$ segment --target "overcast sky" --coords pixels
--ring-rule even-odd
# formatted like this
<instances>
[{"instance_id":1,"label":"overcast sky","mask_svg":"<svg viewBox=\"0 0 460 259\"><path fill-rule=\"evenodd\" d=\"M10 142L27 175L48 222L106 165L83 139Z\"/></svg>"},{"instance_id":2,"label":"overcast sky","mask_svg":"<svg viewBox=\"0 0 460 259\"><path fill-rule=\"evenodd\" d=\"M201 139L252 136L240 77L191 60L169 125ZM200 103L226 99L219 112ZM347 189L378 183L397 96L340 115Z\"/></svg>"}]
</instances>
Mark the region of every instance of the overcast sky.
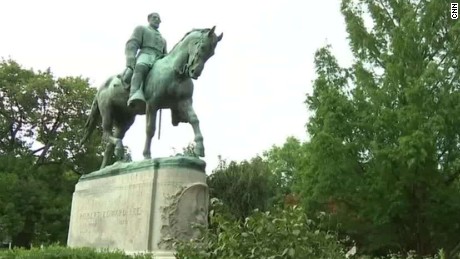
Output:
<instances>
[{"instance_id":1,"label":"overcast sky","mask_svg":"<svg viewBox=\"0 0 460 259\"><path fill-rule=\"evenodd\" d=\"M195 81L194 106L199 118L204 140L208 174L216 167L218 154L226 159L239 161L253 157L274 145L281 145L289 135L303 140L307 139L305 127L309 114L304 103L306 93L311 93L312 81L315 77L313 59L315 51L326 44L331 44L335 55L341 64L348 65L351 59L343 17L340 13L340 0L309 1L305 0L241 0L223 1L201 0L190 1L180 0L149 1L145 0L113 1L79 0L19 0L11 1L1 0L0 15L0 57L14 59L26 68L43 70L49 67L56 76L88 76L93 87L99 87L108 76L121 72L125 67L124 46L135 26L147 23L147 13L158 12L162 19L160 31L168 44L168 51L192 28L209 28L216 24L216 33L224 33L223 40L218 44L214 56L208 61L200 78ZM190 125L181 123L178 127L171 126L170 111L163 111L160 141L156 135L152 145L153 157L170 156L193 140L193 132ZM145 116L138 116L135 123L125 137L124 143L132 149L134 160L140 160L145 139Z\"/></svg>"}]
</instances>

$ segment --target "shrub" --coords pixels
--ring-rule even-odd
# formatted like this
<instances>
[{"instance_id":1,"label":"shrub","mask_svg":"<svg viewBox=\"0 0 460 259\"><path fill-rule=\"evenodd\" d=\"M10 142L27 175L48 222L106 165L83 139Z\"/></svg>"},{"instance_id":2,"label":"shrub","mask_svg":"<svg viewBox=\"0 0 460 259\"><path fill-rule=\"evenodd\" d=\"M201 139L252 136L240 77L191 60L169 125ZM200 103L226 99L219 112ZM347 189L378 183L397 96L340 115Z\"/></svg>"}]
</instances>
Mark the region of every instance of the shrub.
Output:
<instances>
[{"instance_id":1,"label":"shrub","mask_svg":"<svg viewBox=\"0 0 460 259\"><path fill-rule=\"evenodd\" d=\"M94 249L88 248L71 248L59 246L52 246L41 249L42 248L22 249L16 249L0 251L0 259L126 259L141 259L152 258L148 254L131 256L127 255L120 251L98 251Z\"/></svg>"},{"instance_id":2,"label":"shrub","mask_svg":"<svg viewBox=\"0 0 460 259\"><path fill-rule=\"evenodd\" d=\"M339 243L336 235L320 230L313 221L307 218L301 208L293 207L285 209L277 208L270 212L264 212L256 211L243 222L229 220L225 213L221 212L222 204L217 200L212 200L213 209L210 214L210 228L202 229L202 238L185 242L177 242L177 258L187 259L202 258L268 258L272 259L279 258L345 258L345 249Z\"/></svg>"}]
</instances>

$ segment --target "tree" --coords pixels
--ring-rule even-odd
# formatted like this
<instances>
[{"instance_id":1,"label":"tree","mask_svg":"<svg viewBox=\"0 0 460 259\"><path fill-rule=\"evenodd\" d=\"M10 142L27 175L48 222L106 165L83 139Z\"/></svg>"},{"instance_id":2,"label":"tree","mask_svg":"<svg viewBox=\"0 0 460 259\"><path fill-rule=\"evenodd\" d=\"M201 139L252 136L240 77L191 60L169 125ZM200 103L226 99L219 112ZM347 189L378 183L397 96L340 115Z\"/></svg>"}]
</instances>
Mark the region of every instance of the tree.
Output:
<instances>
[{"instance_id":1,"label":"tree","mask_svg":"<svg viewBox=\"0 0 460 259\"><path fill-rule=\"evenodd\" d=\"M315 52L316 76L313 94L307 97L306 104L315 113L306 126L311 137L308 166L301 174L303 194L308 211L329 211L340 231L353 237L364 252L384 254L388 251L403 251L414 250L419 254L434 254L438 248L452 249L458 241L456 237L460 227L456 222L460 215L459 177L460 173L460 112L459 47L460 23L450 19L448 1L381 0L377 1L365 0L356 1L343 0L342 5L351 49L355 58L352 67L342 69L332 54L329 45ZM367 27L365 18L370 18L372 24Z\"/></svg>"},{"instance_id":2,"label":"tree","mask_svg":"<svg viewBox=\"0 0 460 259\"><path fill-rule=\"evenodd\" d=\"M232 161L228 163L224 160L220 160L218 168L207 178L207 183L210 189L210 195L211 197L220 199L236 219L242 221L251 214L253 210L258 209L264 211L269 209L272 204L276 192L274 179L267 163L260 157L256 157L248 161L243 161L239 163Z\"/></svg>"},{"instance_id":3,"label":"tree","mask_svg":"<svg viewBox=\"0 0 460 259\"><path fill-rule=\"evenodd\" d=\"M303 143L294 137L288 137L282 146L272 146L272 148L264 153L264 158L267 162L276 184L277 195L277 202L293 203L297 203L297 193L300 191L295 188L300 185L296 184L300 179L299 175L305 168L308 161L308 142Z\"/></svg>"},{"instance_id":4,"label":"tree","mask_svg":"<svg viewBox=\"0 0 460 259\"><path fill-rule=\"evenodd\" d=\"M65 242L67 234L71 197L74 186L80 174L90 172L97 168L100 163L102 147L98 145L87 145L81 150L78 145L89 108L96 90L89 87L88 80L80 77L67 77L55 79L50 70L36 72L31 69L25 69L13 60L3 60L0 64L0 132L3 137L0 140L0 186L6 187L0 189L0 225L3 235L11 237L15 246L30 246L31 242L58 241Z\"/></svg>"},{"instance_id":5,"label":"tree","mask_svg":"<svg viewBox=\"0 0 460 259\"><path fill-rule=\"evenodd\" d=\"M88 80L80 77L66 77L55 80L50 70L34 72L30 69L23 69L19 64L12 60L3 60L0 64L0 115L2 119L0 123L0 131L5 138L0 139L0 154L8 154L16 156L28 156L32 155L37 157L33 164L37 167L50 163L65 164L80 173L95 169L93 161L99 159L101 151L99 146L87 146L82 151L78 144L83 131L83 127L91 101L97 90L89 87ZM41 146L33 149L37 145Z\"/></svg>"}]
</instances>

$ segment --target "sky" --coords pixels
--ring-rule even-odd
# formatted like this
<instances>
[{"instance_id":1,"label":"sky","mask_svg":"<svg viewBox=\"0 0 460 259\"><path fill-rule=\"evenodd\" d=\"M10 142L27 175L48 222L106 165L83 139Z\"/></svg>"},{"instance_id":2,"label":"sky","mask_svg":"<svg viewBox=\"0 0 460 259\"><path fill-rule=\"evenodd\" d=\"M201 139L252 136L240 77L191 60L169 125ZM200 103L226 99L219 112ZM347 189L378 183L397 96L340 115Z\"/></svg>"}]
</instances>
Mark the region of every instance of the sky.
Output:
<instances>
[{"instance_id":1,"label":"sky","mask_svg":"<svg viewBox=\"0 0 460 259\"><path fill-rule=\"evenodd\" d=\"M282 145L289 135L305 141L308 137L305 126L311 114L304 103L307 93L312 93L312 83L315 78L314 52L327 44L332 45L332 50L341 65L350 65L352 58L348 43L344 20L340 12L340 0L309 1L305 0L241 0L223 1L201 0L190 1L178 0L131 0L127 1L83 0L0 0L0 57L13 59L24 67L39 70L50 68L56 77L79 76L89 78L92 87L99 87L109 76L122 72L125 66L124 46L136 25L146 25L148 13L158 12L162 20L159 30L167 41L168 51L192 28L210 28L215 25L217 34L224 33L222 41L217 45L214 56L208 60L200 78L194 81L194 108L199 118L204 141L208 174L217 166L219 154L223 159L239 161L260 155L274 145ZM193 132L190 125L181 123L176 127L172 127L169 109L162 112L161 139L155 136L151 148L153 157L171 156L193 141ZM145 134L145 116L138 116L122 142L131 149L134 160L141 160Z\"/></svg>"}]
</instances>

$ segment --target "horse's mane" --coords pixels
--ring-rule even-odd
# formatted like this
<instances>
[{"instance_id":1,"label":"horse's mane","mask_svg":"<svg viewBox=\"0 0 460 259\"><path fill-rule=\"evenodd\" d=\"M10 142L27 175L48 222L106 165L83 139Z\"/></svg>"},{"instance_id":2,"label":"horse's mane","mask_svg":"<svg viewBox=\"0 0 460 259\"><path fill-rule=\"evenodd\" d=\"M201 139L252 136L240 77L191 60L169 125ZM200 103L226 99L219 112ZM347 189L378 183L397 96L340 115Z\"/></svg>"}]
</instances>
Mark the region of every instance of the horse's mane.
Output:
<instances>
[{"instance_id":1,"label":"horse's mane","mask_svg":"<svg viewBox=\"0 0 460 259\"><path fill-rule=\"evenodd\" d=\"M211 30L208 28L204 29L193 29L185 34L182 38L182 39L177 42L169 52L172 52L186 37L190 34L194 32L199 32L203 33L208 32Z\"/></svg>"}]
</instances>

